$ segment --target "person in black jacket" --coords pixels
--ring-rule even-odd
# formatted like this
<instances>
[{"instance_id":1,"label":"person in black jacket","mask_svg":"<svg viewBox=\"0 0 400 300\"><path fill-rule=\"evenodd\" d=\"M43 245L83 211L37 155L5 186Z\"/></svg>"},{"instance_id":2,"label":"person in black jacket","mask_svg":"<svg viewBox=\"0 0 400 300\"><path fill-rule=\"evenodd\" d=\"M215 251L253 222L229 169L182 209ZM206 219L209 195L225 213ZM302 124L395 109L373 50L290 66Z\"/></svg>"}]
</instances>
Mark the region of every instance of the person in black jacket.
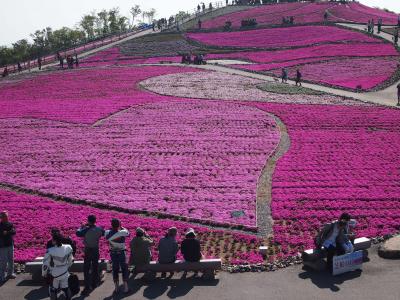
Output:
<instances>
[{"instance_id":1,"label":"person in black jacket","mask_svg":"<svg viewBox=\"0 0 400 300\"><path fill-rule=\"evenodd\" d=\"M196 237L195 231L193 229L189 229L185 236L185 238L182 242L181 247L181 252L185 260L185 261L192 262L198 262L202 258L200 242Z\"/></svg>"},{"instance_id":2,"label":"person in black jacket","mask_svg":"<svg viewBox=\"0 0 400 300\"><path fill-rule=\"evenodd\" d=\"M4 211L0 213L0 283L3 283L8 277L13 279L17 277L14 272L14 243L13 238L16 233L15 226L9 221L8 212ZM5 276L7 272L7 277Z\"/></svg>"}]
</instances>

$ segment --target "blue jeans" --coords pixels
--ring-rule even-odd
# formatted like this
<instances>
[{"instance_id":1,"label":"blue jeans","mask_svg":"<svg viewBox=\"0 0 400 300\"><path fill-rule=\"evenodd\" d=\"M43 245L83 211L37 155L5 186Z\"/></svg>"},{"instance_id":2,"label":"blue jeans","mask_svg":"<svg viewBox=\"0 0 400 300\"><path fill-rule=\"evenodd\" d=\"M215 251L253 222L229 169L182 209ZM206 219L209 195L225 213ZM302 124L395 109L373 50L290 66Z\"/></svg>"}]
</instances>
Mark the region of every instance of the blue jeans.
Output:
<instances>
[{"instance_id":1,"label":"blue jeans","mask_svg":"<svg viewBox=\"0 0 400 300\"><path fill-rule=\"evenodd\" d=\"M110 251L111 260L112 264L113 278L114 281L118 281L119 277L119 272L121 268L123 281L128 281L129 275L127 262L126 264L126 256L125 251L112 251L111 253Z\"/></svg>"},{"instance_id":2,"label":"blue jeans","mask_svg":"<svg viewBox=\"0 0 400 300\"><path fill-rule=\"evenodd\" d=\"M5 279L5 275L7 276L11 276L14 272L14 248L15 247L12 246L8 247L0 248L0 281L2 281Z\"/></svg>"}]
</instances>

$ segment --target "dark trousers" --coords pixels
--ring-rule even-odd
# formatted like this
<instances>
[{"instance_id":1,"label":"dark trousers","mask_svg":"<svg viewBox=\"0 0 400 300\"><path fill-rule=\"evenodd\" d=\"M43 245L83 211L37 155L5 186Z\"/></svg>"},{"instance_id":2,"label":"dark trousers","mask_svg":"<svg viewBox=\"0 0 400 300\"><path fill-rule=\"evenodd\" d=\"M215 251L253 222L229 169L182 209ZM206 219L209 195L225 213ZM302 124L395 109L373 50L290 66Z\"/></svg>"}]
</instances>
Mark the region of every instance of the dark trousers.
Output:
<instances>
[{"instance_id":1,"label":"dark trousers","mask_svg":"<svg viewBox=\"0 0 400 300\"><path fill-rule=\"evenodd\" d=\"M98 264L99 258L99 249L97 248L85 248L84 255L84 276L85 288L88 289L91 287L94 288L92 289L96 288L99 283L100 279L99 278L99 268Z\"/></svg>"},{"instance_id":2,"label":"dark trousers","mask_svg":"<svg viewBox=\"0 0 400 300\"><path fill-rule=\"evenodd\" d=\"M113 280L116 282L120 281L119 280L119 270L121 269L123 280L124 281L128 281L129 277L128 264L127 266L126 260L126 256L125 251L111 251L110 255L111 257L112 264Z\"/></svg>"},{"instance_id":3,"label":"dark trousers","mask_svg":"<svg viewBox=\"0 0 400 300\"><path fill-rule=\"evenodd\" d=\"M337 255L342 255L345 253L343 249L338 244L336 247L331 245L330 247L326 249L327 251L327 265L330 272L334 271L333 270L333 257Z\"/></svg>"}]
</instances>

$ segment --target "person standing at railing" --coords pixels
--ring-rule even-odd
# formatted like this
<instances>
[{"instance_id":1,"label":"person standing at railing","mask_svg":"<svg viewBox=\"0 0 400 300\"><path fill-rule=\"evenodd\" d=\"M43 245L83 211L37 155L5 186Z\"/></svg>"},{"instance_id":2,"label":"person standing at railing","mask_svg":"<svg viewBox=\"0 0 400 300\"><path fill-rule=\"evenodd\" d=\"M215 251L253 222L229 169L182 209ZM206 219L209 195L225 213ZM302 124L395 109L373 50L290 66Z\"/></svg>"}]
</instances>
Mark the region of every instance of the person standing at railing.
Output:
<instances>
[{"instance_id":1,"label":"person standing at railing","mask_svg":"<svg viewBox=\"0 0 400 300\"><path fill-rule=\"evenodd\" d=\"M42 59L39 55L39 57L37 61L39 70L41 70L42 66Z\"/></svg>"},{"instance_id":2,"label":"person standing at railing","mask_svg":"<svg viewBox=\"0 0 400 300\"><path fill-rule=\"evenodd\" d=\"M3 71L2 78L3 76L3 78L8 76L9 72L8 71L8 67L6 66Z\"/></svg>"}]
</instances>

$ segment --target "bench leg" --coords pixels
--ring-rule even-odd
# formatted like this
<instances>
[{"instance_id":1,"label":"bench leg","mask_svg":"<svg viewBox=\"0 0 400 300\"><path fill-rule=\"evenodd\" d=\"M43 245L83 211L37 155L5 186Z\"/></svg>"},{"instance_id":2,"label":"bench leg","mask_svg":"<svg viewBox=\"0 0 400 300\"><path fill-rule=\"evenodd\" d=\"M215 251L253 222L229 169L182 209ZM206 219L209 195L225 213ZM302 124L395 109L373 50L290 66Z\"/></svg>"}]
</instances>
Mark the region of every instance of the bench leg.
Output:
<instances>
[{"instance_id":1,"label":"bench leg","mask_svg":"<svg viewBox=\"0 0 400 300\"><path fill-rule=\"evenodd\" d=\"M303 265L306 267L310 268L315 271L323 271L327 267L326 263L324 259L317 259L319 260L311 261L303 261Z\"/></svg>"},{"instance_id":2,"label":"bench leg","mask_svg":"<svg viewBox=\"0 0 400 300\"><path fill-rule=\"evenodd\" d=\"M203 272L202 279L207 280L215 280L215 271L213 270L206 270Z\"/></svg>"},{"instance_id":3,"label":"bench leg","mask_svg":"<svg viewBox=\"0 0 400 300\"><path fill-rule=\"evenodd\" d=\"M156 278L157 273L155 272L149 271L145 273L143 277L143 279L149 282L151 282L155 280Z\"/></svg>"},{"instance_id":4,"label":"bench leg","mask_svg":"<svg viewBox=\"0 0 400 300\"><path fill-rule=\"evenodd\" d=\"M32 281L36 283L44 283L44 280L42 276L41 272L34 272L36 273L32 273Z\"/></svg>"},{"instance_id":5,"label":"bench leg","mask_svg":"<svg viewBox=\"0 0 400 300\"><path fill-rule=\"evenodd\" d=\"M363 262L366 263L364 262L368 262L370 261L369 257L369 253L368 250L362 250L363 252Z\"/></svg>"}]
</instances>

